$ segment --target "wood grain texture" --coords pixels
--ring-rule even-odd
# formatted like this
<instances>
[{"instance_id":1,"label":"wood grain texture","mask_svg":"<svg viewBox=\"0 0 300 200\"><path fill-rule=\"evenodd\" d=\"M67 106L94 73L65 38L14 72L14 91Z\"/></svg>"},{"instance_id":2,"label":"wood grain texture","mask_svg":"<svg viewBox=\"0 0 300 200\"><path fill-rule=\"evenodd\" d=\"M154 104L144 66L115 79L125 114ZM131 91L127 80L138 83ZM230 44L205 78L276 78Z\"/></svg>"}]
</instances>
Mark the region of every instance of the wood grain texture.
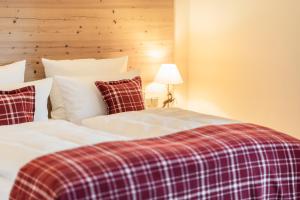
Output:
<instances>
[{"instance_id":1,"label":"wood grain texture","mask_svg":"<svg viewBox=\"0 0 300 200\"><path fill-rule=\"evenodd\" d=\"M34 80L44 78L44 70L40 59L43 57L54 59L100 58L114 57L128 55L129 57L129 68L140 69L143 77L144 81L151 81L160 64L163 63L173 62L173 35L174 31L173 0L84 0L0 0L0 64L5 64L24 59L28 60L26 71L26 80Z\"/></svg>"}]
</instances>

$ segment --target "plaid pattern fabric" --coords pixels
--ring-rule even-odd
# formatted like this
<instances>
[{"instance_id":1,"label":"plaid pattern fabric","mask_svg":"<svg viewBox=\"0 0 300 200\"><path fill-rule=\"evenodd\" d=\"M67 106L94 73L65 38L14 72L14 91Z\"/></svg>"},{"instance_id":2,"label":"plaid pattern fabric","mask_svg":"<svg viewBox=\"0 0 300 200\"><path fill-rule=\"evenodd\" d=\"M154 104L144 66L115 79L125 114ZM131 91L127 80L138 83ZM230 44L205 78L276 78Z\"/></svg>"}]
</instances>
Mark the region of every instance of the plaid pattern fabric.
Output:
<instances>
[{"instance_id":1,"label":"plaid pattern fabric","mask_svg":"<svg viewBox=\"0 0 300 200\"><path fill-rule=\"evenodd\" d=\"M131 80L127 79L118 81L113 81L107 82L97 81L95 84L101 93L105 102L106 102L108 110L108 114L113 114L123 112L145 110L142 92L142 82L140 77L136 77Z\"/></svg>"},{"instance_id":2,"label":"plaid pattern fabric","mask_svg":"<svg viewBox=\"0 0 300 200\"><path fill-rule=\"evenodd\" d=\"M10 91L0 91L0 126L3 125L10 125L24 123L28 122L32 122L34 118L35 104L35 87L33 86L27 86L29 87L25 87L18 89Z\"/></svg>"},{"instance_id":3,"label":"plaid pattern fabric","mask_svg":"<svg viewBox=\"0 0 300 200\"><path fill-rule=\"evenodd\" d=\"M39 158L29 163L21 169L16 180L10 196L11 200L29 199L34 200L58 199L63 200L86 200L103 199L126 200L165 199L234 199L239 200L244 199L274 200L283 199L288 200L300 198L300 141L289 136L264 127L251 124L232 124L230 125L208 126L157 138L133 141L104 143L56 153Z\"/></svg>"}]
</instances>

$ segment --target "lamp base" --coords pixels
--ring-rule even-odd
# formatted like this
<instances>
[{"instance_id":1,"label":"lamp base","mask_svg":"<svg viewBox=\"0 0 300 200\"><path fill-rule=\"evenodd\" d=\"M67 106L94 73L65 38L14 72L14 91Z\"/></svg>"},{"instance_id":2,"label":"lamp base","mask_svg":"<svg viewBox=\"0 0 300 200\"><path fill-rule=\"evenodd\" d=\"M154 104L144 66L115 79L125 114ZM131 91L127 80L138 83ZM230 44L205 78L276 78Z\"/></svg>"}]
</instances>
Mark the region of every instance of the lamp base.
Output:
<instances>
[{"instance_id":1,"label":"lamp base","mask_svg":"<svg viewBox=\"0 0 300 200\"><path fill-rule=\"evenodd\" d=\"M167 98L163 103L163 108L167 108L165 107L169 108L171 103L173 103L175 100L175 98L174 98L172 93L170 92L170 88L168 84L168 93Z\"/></svg>"}]
</instances>

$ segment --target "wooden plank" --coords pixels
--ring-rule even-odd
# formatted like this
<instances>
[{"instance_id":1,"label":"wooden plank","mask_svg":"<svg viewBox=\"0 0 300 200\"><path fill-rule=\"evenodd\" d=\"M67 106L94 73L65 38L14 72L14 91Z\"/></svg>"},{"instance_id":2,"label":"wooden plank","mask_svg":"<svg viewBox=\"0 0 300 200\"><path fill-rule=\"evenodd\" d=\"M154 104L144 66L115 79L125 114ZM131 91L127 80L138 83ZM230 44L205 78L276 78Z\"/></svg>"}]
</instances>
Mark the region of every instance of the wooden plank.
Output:
<instances>
[{"instance_id":1,"label":"wooden plank","mask_svg":"<svg viewBox=\"0 0 300 200\"><path fill-rule=\"evenodd\" d=\"M89 8L93 9L104 8L157 8L166 7L168 8L173 7L173 1L167 0L153 0L149 1L145 0L0 0L0 7L19 8L63 8L67 9L78 8Z\"/></svg>"},{"instance_id":2,"label":"wooden plank","mask_svg":"<svg viewBox=\"0 0 300 200\"><path fill-rule=\"evenodd\" d=\"M152 81L156 71L161 63L173 62L173 35L174 33L173 0L152 0L150 1L142 0L43 0L0 0L0 64L4 64L23 59L27 59L26 80L32 80L44 78L44 70L40 60L41 56L56 59L99 58L115 57L129 55L129 68L140 69L143 77L144 81Z\"/></svg>"}]
</instances>

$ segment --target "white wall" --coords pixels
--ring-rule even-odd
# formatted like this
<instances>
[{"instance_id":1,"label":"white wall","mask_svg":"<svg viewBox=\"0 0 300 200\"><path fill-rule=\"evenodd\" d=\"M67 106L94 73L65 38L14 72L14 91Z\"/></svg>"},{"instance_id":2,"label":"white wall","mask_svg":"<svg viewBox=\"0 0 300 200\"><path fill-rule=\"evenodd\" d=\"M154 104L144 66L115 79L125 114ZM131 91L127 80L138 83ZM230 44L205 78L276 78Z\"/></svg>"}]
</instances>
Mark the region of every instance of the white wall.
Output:
<instances>
[{"instance_id":1,"label":"white wall","mask_svg":"<svg viewBox=\"0 0 300 200\"><path fill-rule=\"evenodd\" d=\"M190 109L206 113L223 116L268 126L288 133L295 136L300 137L300 1L296 0L198 0L183 1L189 5L190 9L189 13L188 44L187 58L188 68L187 104Z\"/></svg>"},{"instance_id":2,"label":"white wall","mask_svg":"<svg viewBox=\"0 0 300 200\"><path fill-rule=\"evenodd\" d=\"M174 59L182 75L184 82L183 84L176 86L175 94L176 98L176 106L182 107L183 108L187 108L188 84L189 79L188 78L188 43L189 31L188 33L189 27L189 0L175 0L175 38L175 44L174 50L175 48L175 54Z\"/></svg>"}]
</instances>

